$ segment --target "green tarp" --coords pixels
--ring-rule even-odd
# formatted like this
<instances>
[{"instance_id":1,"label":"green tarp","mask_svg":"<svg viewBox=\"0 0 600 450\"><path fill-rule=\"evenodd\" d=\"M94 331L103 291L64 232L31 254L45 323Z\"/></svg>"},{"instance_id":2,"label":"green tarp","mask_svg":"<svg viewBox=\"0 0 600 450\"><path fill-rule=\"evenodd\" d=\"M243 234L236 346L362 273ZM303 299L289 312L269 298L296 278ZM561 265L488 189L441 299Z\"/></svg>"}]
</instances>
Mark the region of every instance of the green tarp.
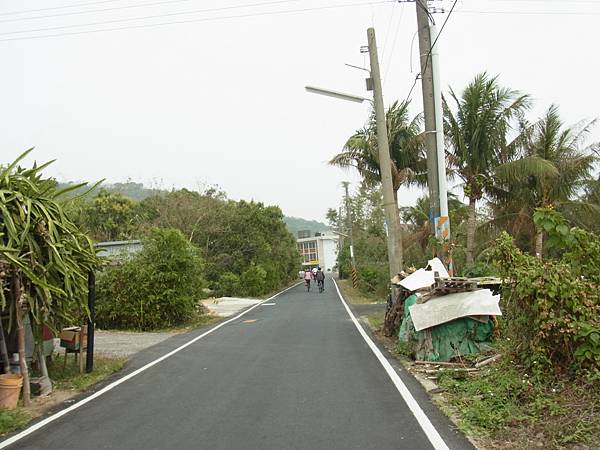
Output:
<instances>
[{"instance_id":1,"label":"green tarp","mask_svg":"<svg viewBox=\"0 0 600 450\"><path fill-rule=\"evenodd\" d=\"M414 293L405 300L403 320L399 332L399 340L408 343L417 360L436 361L448 361L456 356L475 354L490 350L489 341L493 334L494 325L491 319L483 322L467 317L458 319L417 332L411 320L409 310L417 301L417 297Z\"/></svg>"}]
</instances>

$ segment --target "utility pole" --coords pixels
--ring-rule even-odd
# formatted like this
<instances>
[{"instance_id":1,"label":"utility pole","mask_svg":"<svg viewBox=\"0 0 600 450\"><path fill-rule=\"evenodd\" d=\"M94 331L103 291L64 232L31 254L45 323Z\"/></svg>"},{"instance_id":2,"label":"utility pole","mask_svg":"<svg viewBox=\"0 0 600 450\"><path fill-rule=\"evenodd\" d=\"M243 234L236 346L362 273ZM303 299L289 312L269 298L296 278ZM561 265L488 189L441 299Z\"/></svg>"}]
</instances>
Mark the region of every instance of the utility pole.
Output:
<instances>
[{"instance_id":1,"label":"utility pole","mask_svg":"<svg viewBox=\"0 0 600 450\"><path fill-rule=\"evenodd\" d=\"M398 244L401 238L400 234L399 219L397 212L397 205L394 197L391 172L391 165L388 139L379 64L376 45L375 30L370 27L367 32L371 71L371 76L373 84L374 98L374 105L376 117L377 133L377 143L381 176L384 206L388 234L387 239L390 278L392 278L400 272L402 267L402 257L400 253L401 248Z\"/></svg>"},{"instance_id":2,"label":"utility pole","mask_svg":"<svg viewBox=\"0 0 600 450\"><path fill-rule=\"evenodd\" d=\"M349 187L349 182L345 180L342 184L345 190L345 205L346 213L347 227L350 243L350 250L351 262L352 268L351 273L353 288L357 288L358 284L356 265L354 253L353 238L353 226L352 222L350 206Z\"/></svg>"},{"instance_id":3,"label":"utility pole","mask_svg":"<svg viewBox=\"0 0 600 450\"><path fill-rule=\"evenodd\" d=\"M434 26L430 28L427 0L415 0L416 7L419 43L423 103L425 127L425 138L427 154L427 163L430 211L430 220L435 237L443 242L442 258L447 263L450 275L453 276L453 267L451 253L449 246L450 234L450 225L448 210L443 121L442 99L439 72L439 61L437 45L432 46L438 36Z\"/></svg>"}]
</instances>

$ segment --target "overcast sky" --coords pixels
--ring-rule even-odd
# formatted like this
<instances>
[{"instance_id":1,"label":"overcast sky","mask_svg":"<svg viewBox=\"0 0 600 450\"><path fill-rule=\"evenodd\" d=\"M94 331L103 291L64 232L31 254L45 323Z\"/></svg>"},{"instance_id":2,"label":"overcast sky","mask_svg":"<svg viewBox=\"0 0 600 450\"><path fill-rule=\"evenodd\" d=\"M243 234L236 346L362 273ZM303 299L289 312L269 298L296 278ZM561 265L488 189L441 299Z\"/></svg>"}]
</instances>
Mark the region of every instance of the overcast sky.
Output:
<instances>
[{"instance_id":1,"label":"overcast sky","mask_svg":"<svg viewBox=\"0 0 600 450\"><path fill-rule=\"evenodd\" d=\"M323 220L328 207L339 206L343 180L358 181L357 175L326 164L368 117L368 106L307 94L303 88L308 84L364 95L364 73L344 66L344 62L366 67L368 60L359 50L366 42L366 28L376 27L386 103L406 97L418 70L418 41L413 41L411 74L411 42L416 31L415 3L384 2L368 4L363 0L306 0L288 1L234 0L0 0L0 163L11 161L24 150L35 145L32 161L58 160L46 173L62 180L94 181L105 177L110 182L132 180L166 188L218 184L231 198L255 200L280 206L287 215ZM460 91L480 70L500 75L500 83L531 94L536 100L532 120L553 102L559 105L566 123L600 115L597 47L600 0L463 0L458 3L439 40L442 84ZM453 0L431 2L447 12L434 15L438 25L444 22ZM412 94L414 114L422 109L420 82ZM420 192L408 191L401 195L401 204L412 204ZM597 129L591 140L600 140Z\"/></svg>"}]
</instances>

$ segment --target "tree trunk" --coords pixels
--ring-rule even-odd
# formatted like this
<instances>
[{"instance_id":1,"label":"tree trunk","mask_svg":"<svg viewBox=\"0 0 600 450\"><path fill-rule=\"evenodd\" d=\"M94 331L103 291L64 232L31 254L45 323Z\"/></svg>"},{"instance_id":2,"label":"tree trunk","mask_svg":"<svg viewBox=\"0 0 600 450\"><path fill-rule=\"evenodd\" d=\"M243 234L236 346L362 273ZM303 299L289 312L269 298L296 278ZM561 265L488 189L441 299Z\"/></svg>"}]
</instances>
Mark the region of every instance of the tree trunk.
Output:
<instances>
[{"instance_id":1,"label":"tree trunk","mask_svg":"<svg viewBox=\"0 0 600 450\"><path fill-rule=\"evenodd\" d=\"M539 228L536 233L535 242L535 253L537 258L542 259L543 245L543 229Z\"/></svg>"},{"instance_id":2,"label":"tree trunk","mask_svg":"<svg viewBox=\"0 0 600 450\"><path fill-rule=\"evenodd\" d=\"M19 360L20 368L23 379L23 403L25 407L30 406L30 385L25 350L25 333L23 323L22 303L23 299L22 291L21 280L18 274L14 274L12 279L13 299L15 303L15 312L17 327L17 336Z\"/></svg>"},{"instance_id":3,"label":"tree trunk","mask_svg":"<svg viewBox=\"0 0 600 450\"><path fill-rule=\"evenodd\" d=\"M2 354L2 359L4 367L4 373L10 373L10 364L8 352L6 344L6 338L1 318L0 321L0 351Z\"/></svg>"},{"instance_id":4,"label":"tree trunk","mask_svg":"<svg viewBox=\"0 0 600 450\"><path fill-rule=\"evenodd\" d=\"M476 200L474 197L470 197L469 200L468 212L467 229L466 257L466 262L467 266L472 266L474 261L474 249L475 239L476 217Z\"/></svg>"}]
</instances>

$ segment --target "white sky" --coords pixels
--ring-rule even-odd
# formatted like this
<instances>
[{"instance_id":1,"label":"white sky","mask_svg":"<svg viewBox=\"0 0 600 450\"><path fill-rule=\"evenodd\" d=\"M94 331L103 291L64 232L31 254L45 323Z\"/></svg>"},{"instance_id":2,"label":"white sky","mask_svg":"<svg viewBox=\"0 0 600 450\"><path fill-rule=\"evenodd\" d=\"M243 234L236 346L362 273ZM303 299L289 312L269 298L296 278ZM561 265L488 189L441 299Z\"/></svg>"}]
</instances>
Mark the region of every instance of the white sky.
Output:
<instances>
[{"instance_id":1,"label":"white sky","mask_svg":"<svg viewBox=\"0 0 600 450\"><path fill-rule=\"evenodd\" d=\"M386 103L406 96L418 70L418 43L415 38L410 72L411 41L416 30L415 3L385 3L273 15L272 12L365 3L361 0L303 0L280 2L253 0L0 0L0 164L10 161L28 147L37 147L30 161L58 160L46 173L64 180L138 181L167 188L218 184L233 199L252 199L280 206L287 215L323 220L328 207L337 207L342 193L341 180L359 181L357 175L325 164L340 149L348 137L367 120L368 106L307 94L303 88L308 84L364 95L364 73L343 64L367 65L369 60L358 51L366 42L366 28L376 27ZM600 0L460 0L439 41L442 83L459 91L480 70L501 75L500 83L532 94L536 101L532 120L553 102L558 104L567 124L598 116L599 105L597 44ZM7 39L191 20L195 21L163 26L16 40ZM185 14L169 14L258 3L264 6ZM401 204L412 204L420 192L407 190L401 197ZM421 110L420 82L413 93L414 114ZM15 14L4 13L70 5L81 6ZM447 0L431 3L448 11L454 2ZM68 26L72 27L23 33L17 31ZM212 20L216 17L258 14L264 15ZM439 27L448 14L434 14ZM59 14L64 16L13 21L19 19ZM130 18L162 15L162 17L123 21ZM96 11L83 14L63 15L82 11ZM102 25L77 25L115 21ZM591 140L600 139L597 129Z\"/></svg>"}]
</instances>

